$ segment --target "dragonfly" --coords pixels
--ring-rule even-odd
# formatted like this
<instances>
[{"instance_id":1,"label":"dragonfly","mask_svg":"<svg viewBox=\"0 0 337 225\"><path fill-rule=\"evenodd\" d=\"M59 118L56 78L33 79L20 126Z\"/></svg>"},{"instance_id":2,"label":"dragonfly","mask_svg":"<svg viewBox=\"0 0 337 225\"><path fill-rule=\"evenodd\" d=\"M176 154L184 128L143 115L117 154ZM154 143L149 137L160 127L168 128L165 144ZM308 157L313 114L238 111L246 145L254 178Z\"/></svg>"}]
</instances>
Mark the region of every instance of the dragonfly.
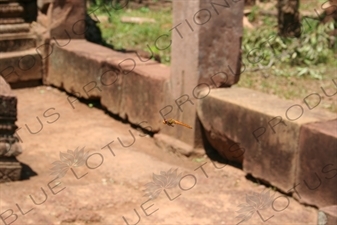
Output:
<instances>
[{"instance_id":1,"label":"dragonfly","mask_svg":"<svg viewBox=\"0 0 337 225\"><path fill-rule=\"evenodd\" d=\"M186 127L190 129L192 129L192 127L184 123L174 119L164 119L163 122L163 124L165 124L169 126L174 127L173 124L181 125L182 126Z\"/></svg>"}]
</instances>

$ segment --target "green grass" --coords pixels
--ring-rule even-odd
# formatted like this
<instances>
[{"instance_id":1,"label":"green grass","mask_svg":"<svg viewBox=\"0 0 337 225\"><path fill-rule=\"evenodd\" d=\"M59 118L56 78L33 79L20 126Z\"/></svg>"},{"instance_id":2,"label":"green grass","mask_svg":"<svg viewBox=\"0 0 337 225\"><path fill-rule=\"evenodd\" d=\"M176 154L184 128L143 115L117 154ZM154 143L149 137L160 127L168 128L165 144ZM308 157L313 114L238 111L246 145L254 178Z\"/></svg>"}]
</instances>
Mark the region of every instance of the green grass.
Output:
<instances>
[{"instance_id":1,"label":"green grass","mask_svg":"<svg viewBox=\"0 0 337 225\"><path fill-rule=\"evenodd\" d=\"M136 49L143 50L150 53L149 47L156 54L160 55L162 63L169 65L170 61L170 48L163 50L158 50L155 43L158 37L164 34L170 35L170 30L172 27L172 14L169 8L158 11L153 11L146 7L143 7L137 10L125 9L116 11L112 9L110 12L111 17L107 12L102 12L104 15L109 16L109 21L109 23L99 23L99 27L101 28L103 38L108 44L112 44L115 49ZM134 17L151 18L155 20L155 23L148 23L138 24L124 23L120 22L122 17ZM169 38L161 38L156 45L160 48L169 45Z\"/></svg>"},{"instance_id":2,"label":"green grass","mask_svg":"<svg viewBox=\"0 0 337 225\"><path fill-rule=\"evenodd\" d=\"M337 65L335 61L337 54L336 43L334 49L329 48L327 42L329 38L325 32L332 27L323 27L313 20L308 20L304 35L299 39L283 38L277 37L277 19L272 17L259 15L259 9L255 7L249 19L256 28L252 30L245 30L242 45L243 53L242 57L244 62L247 67L245 72L241 74L240 80L237 86L249 88L263 92L273 94L285 99L301 100L306 96L315 92L323 94L320 87L327 88L332 94L337 87L333 84L332 79L337 79L336 73L337 69ZM154 11L144 7L138 10L124 9L116 11L112 9L109 16L107 12L103 10L99 13L109 17L109 22L99 23L104 38L106 42L113 45L115 49L139 49L149 52L148 46L156 53L160 55L162 63L170 66L170 60L171 48L164 50L158 50L155 46L156 39L161 35L166 34L170 35L172 26L172 9L168 8ZM131 24L121 22L122 16L153 18L157 23ZM319 107L337 113L336 96L330 98L325 97ZM248 62L247 53L251 50L257 47L261 49L255 54L250 54L251 59L263 55L264 59L255 64ZM301 9L310 10L316 9L317 2L312 2L312 4L305 5L301 4ZM273 36L275 36L270 42L272 47L268 46L264 41ZM266 68L254 72L253 70L261 66ZM159 43L159 45L168 46L169 37L166 43ZM276 58L282 53L285 57ZM272 64L268 65L271 60L273 60Z\"/></svg>"}]
</instances>

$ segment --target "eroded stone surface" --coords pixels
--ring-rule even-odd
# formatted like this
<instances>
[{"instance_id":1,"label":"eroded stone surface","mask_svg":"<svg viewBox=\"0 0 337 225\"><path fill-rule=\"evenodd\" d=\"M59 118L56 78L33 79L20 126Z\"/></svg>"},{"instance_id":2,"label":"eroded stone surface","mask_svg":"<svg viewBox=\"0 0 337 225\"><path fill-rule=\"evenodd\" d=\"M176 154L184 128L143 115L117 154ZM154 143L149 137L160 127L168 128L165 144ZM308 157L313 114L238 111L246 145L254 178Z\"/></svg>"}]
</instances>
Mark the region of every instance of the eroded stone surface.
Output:
<instances>
[{"instance_id":1,"label":"eroded stone surface","mask_svg":"<svg viewBox=\"0 0 337 225\"><path fill-rule=\"evenodd\" d=\"M50 5L51 9L50 34L52 38L59 39L64 39L68 40L75 39L84 39L86 30L85 25L86 2L82 0L55 0Z\"/></svg>"},{"instance_id":2,"label":"eroded stone surface","mask_svg":"<svg viewBox=\"0 0 337 225\"><path fill-rule=\"evenodd\" d=\"M322 207L333 205L337 205L337 197L336 193L337 181L337 175L336 171L337 165L337 120L322 122L307 124L302 127L299 141L298 166L296 176L296 183L298 185L296 188L300 195L294 193L294 197L303 203L314 205L321 208Z\"/></svg>"},{"instance_id":3,"label":"eroded stone surface","mask_svg":"<svg viewBox=\"0 0 337 225\"><path fill-rule=\"evenodd\" d=\"M159 64L155 61L138 57L136 53L130 53L124 54L89 42L84 40L73 40L70 42L58 40L50 42L53 50L48 59L49 63L47 76L45 78L46 83L61 88L78 97L89 99L100 99L102 105L111 113L119 115L122 119L127 119L132 123L154 132L160 129L159 124L161 123L159 111L165 98L165 86L169 77L170 68Z\"/></svg>"},{"instance_id":4,"label":"eroded stone surface","mask_svg":"<svg viewBox=\"0 0 337 225\"><path fill-rule=\"evenodd\" d=\"M9 83L14 83L28 81L37 80L41 80L43 75L42 76L43 69L41 56L40 52L34 48L28 50L15 52L8 52L0 54L0 72L4 79Z\"/></svg>"},{"instance_id":5,"label":"eroded stone surface","mask_svg":"<svg viewBox=\"0 0 337 225\"><path fill-rule=\"evenodd\" d=\"M18 128L15 123L17 119L17 98L12 91L8 83L4 80L2 76L0 76L0 163L4 163L0 165L0 173L4 174L13 172L13 177L8 177L9 181L14 180L20 179L15 175L17 170L15 169L12 172L12 166L17 164L10 162L2 162L5 157L14 157L20 155L22 152L21 145L17 142L19 142L18 138L14 137L15 132ZM1 181L5 182L7 179L6 177L0 178ZM6 165L10 165L7 169Z\"/></svg>"},{"instance_id":6,"label":"eroded stone surface","mask_svg":"<svg viewBox=\"0 0 337 225\"><path fill-rule=\"evenodd\" d=\"M144 128L150 125L152 132L159 131L162 120L158 111L162 108L162 104L167 94L163 91L166 83L169 79L170 73L170 67L156 63L150 65L138 66L131 72L124 76L123 85L123 94L121 100L121 107L120 116L127 115L128 120L132 123L137 124L146 121L140 125Z\"/></svg>"},{"instance_id":7,"label":"eroded stone surface","mask_svg":"<svg viewBox=\"0 0 337 225\"><path fill-rule=\"evenodd\" d=\"M243 149L244 153L243 167L244 171L256 177L266 181L286 192L294 186L296 170L298 164L297 157L299 150L298 144L301 126L308 123L323 121L336 118L335 114L317 109L308 110L304 104L301 106L304 110L302 115L295 110L300 106L296 106L297 102L282 100L274 96L243 88L231 87L233 88L217 89L213 90L207 95L208 91L201 92L201 96L207 96L202 99L198 101L198 115L205 130L215 132L237 143ZM289 120L294 118L299 118L296 120ZM208 140L212 143L212 139Z\"/></svg>"}]
</instances>

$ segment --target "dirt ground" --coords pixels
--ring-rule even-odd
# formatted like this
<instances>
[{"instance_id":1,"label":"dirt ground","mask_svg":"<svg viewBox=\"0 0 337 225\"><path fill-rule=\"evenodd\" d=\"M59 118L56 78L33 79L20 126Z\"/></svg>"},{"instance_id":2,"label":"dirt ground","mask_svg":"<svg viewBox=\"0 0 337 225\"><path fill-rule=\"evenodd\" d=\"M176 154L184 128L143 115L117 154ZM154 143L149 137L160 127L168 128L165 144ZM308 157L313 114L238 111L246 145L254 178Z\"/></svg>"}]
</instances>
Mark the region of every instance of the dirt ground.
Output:
<instances>
[{"instance_id":1,"label":"dirt ground","mask_svg":"<svg viewBox=\"0 0 337 225\"><path fill-rule=\"evenodd\" d=\"M18 134L22 141L23 153L17 158L24 166L25 180L15 182L0 184L0 224L24 225L29 224L87 224L91 225L100 224L114 225L125 224L198 224L202 225L211 224L217 225L228 224L317 224L317 209L301 205L296 201L277 192L271 191L273 201L269 207L261 207L260 199L266 199L261 195L252 193L261 193L266 187L248 180L243 171L230 165L211 161L207 157L196 160L175 155L157 147L150 136L141 137L140 131L133 129L130 125L114 119L102 110L90 107L86 104L76 101L71 106L66 93L50 87L41 86L14 90L18 98ZM53 162L60 160L60 153L84 147L90 153L85 164L67 171L65 176L55 180L56 175L50 175ZM146 184L153 181L153 173L159 174L174 168L183 175L178 186L171 185L155 199L150 200L145 195ZM240 205L251 204L240 211L254 214L249 220L239 223L243 219L237 218ZM157 184L163 181L163 177L155 176ZM132 145L131 131L136 139ZM38 118L43 125L42 130ZM256 211L254 206L261 210ZM71 96L70 101L75 101ZM106 146L110 143L110 149Z\"/></svg>"}]
</instances>

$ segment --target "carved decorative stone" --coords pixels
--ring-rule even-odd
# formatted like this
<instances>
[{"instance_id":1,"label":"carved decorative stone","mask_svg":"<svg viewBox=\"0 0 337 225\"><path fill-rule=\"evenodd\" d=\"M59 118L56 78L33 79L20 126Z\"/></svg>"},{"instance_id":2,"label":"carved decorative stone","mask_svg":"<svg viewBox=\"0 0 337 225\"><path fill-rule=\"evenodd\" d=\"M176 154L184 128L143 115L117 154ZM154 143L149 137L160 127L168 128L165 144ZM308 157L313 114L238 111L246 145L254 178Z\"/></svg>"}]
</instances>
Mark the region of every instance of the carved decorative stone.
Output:
<instances>
[{"instance_id":1,"label":"carved decorative stone","mask_svg":"<svg viewBox=\"0 0 337 225\"><path fill-rule=\"evenodd\" d=\"M36 0L1 0L0 9L0 52L8 52L15 51L26 50L30 48L37 47L35 42L36 36L31 32L30 27L30 22L36 21L37 13L37 5Z\"/></svg>"},{"instance_id":2,"label":"carved decorative stone","mask_svg":"<svg viewBox=\"0 0 337 225\"><path fill-rule=\"evenodd\" d=\"M0 75L0 183L11 181L19 180L21 172L21 164L14 158L22 153L22 149L20 144L18 138L14 136L17 126L14 124L17 119L17 100L16 96L14 96L8 83Z\"/></svg>"},{"instance_id":3,"label":"carved decorative stone","mask_svg":"<svg viewBox=\"0 0 337 225\"><path fill-rule=\"evenodd\" d=\"M0 156L13 157L15 157L21 154L22 153L22 149L18 139L17 138L9 137L2 137L4 138L0 138Z\"/></svg>"},{"instance_id":4,"label":"carved decorative stone","mask_svg":"<svg viewBox=\"0 0 337 225\"><path fill-rule=\"evenodd\" d=\"M33 24L37 19L37 0L0 0L0 75L10 84L28 81L37 81L42 79L43 68L41 54L42 56L41 50L44 43L41 39L42 33L39 29L38 31Z\"/></svg>"},{"instance_id":5,"label":"carved decorative stone","mask_svg":"<svg viewBox=\"0 0 337 225\"><path fill-rule=\"evenodd\" d=\"M20 162L17 161L15 157L0 157L0 183L10 182L12 181L16 181L20 179L22 167L20 163Z\"/></svg>"}]
</instances>

